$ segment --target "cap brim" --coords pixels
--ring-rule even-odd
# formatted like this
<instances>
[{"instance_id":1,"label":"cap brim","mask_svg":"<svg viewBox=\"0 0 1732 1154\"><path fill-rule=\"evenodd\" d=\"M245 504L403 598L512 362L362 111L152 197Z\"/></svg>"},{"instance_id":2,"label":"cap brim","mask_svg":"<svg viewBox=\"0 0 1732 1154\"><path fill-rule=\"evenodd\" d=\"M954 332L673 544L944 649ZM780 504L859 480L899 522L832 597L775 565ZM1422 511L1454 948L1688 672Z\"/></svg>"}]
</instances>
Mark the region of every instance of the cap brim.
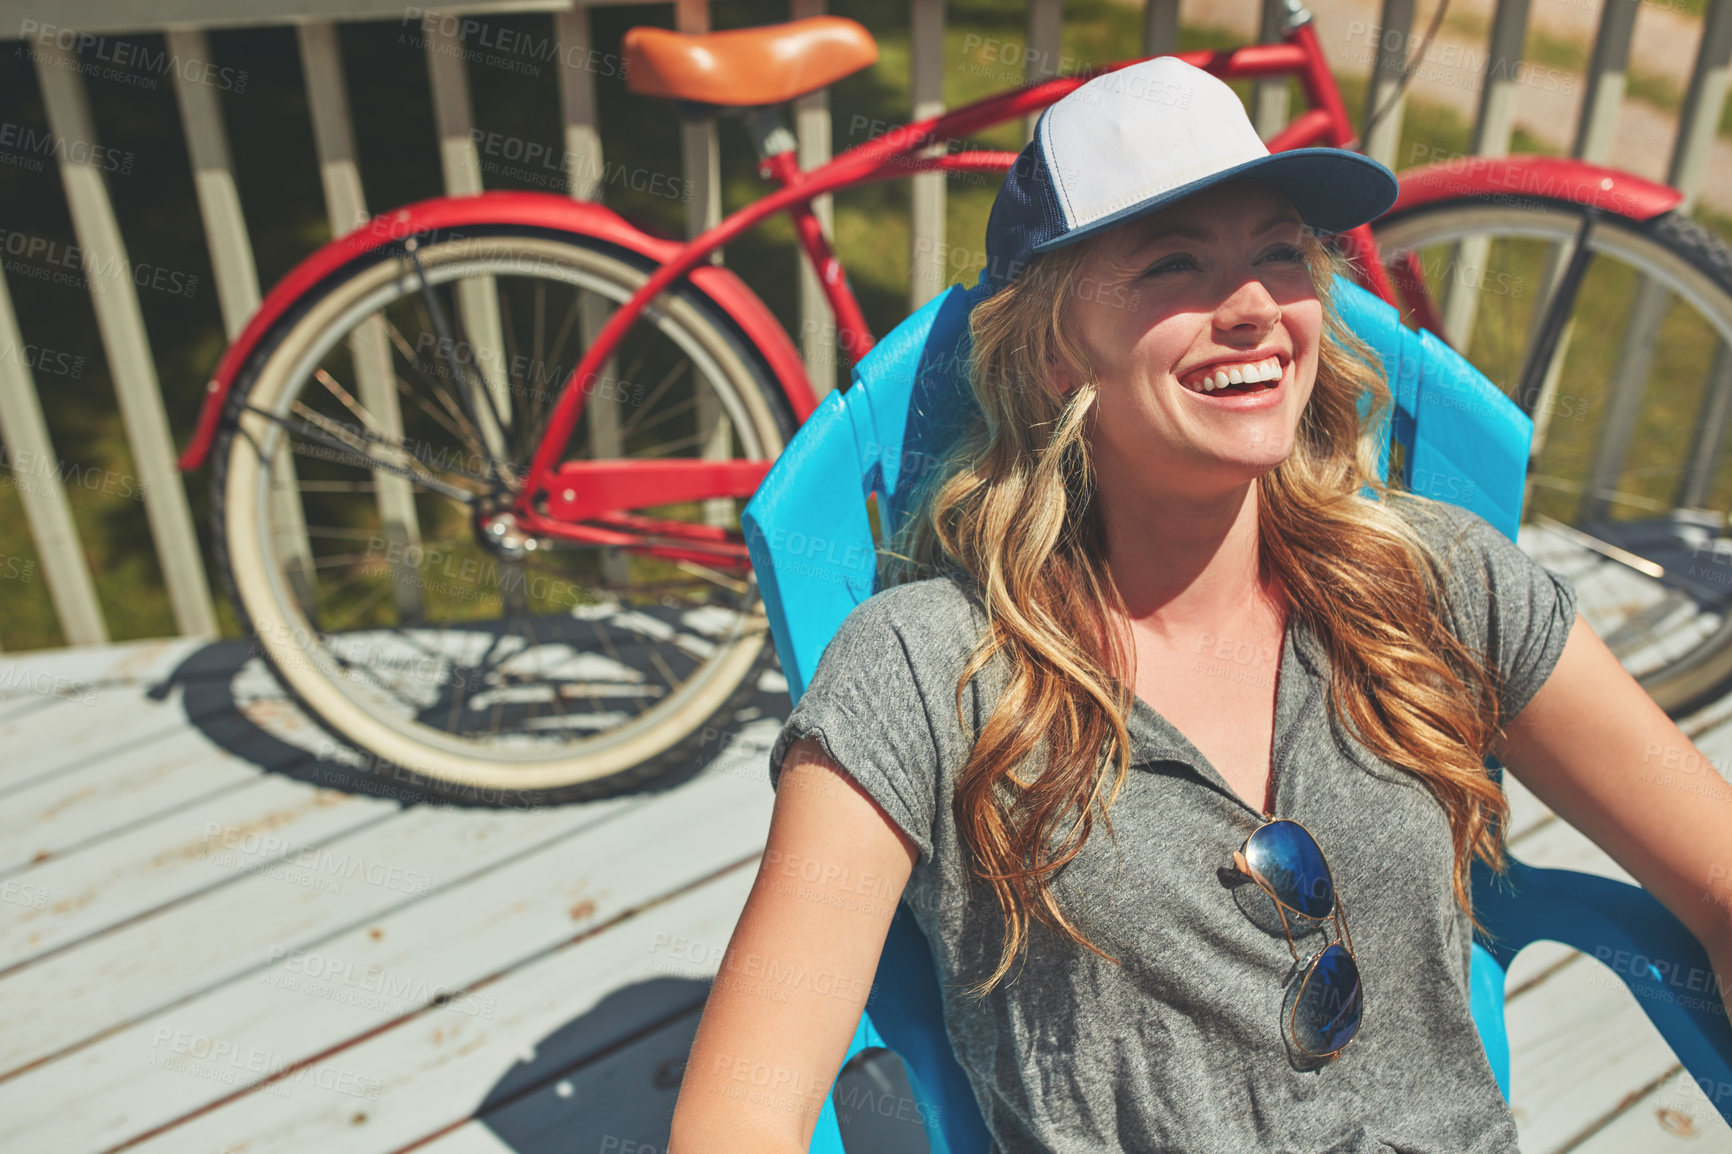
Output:
<instances>
[{"instance_id":1,"label":"cap brim","mask_svg":"<svg viewBox=\"0 0 1732 1154\"><path fill-rule=\"evenodd\" d=\"M1157 210L1229 180L1245 176L1268 182L1287 193L1304 222L1318 232L1342 232L1379 217L1393 205L1400 191L1394 173L1377 161L1345 149L1318 147L1286 150L1252 160L1155 195L1032 247L1031 253L1040 253L1068 245Z\"/></svg>"}]
</instances>

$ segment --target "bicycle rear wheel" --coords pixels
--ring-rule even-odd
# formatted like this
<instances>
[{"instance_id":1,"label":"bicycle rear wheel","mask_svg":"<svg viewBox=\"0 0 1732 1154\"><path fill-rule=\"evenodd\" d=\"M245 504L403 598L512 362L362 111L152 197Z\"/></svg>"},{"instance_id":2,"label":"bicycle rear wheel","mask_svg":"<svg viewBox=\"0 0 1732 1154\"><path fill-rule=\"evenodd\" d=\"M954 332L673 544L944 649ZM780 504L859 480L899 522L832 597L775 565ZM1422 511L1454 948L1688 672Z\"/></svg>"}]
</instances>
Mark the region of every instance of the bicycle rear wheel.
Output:
<instances>
[{"instance_id":1,"label":"bicycle rear wheel","mask_svg":"<svg viewBox=\"0 0 1732 1154\"><path fill-rule=\"evenodd\" d=\"M278 677L325 728L387 763L407 768L436 792L484 791L551 799L615 793L692 764L757 688L773 652L738 517L747 497L719 496L659 505L611 491L600 524L628 535L627 544L589 545L530 535L509 512L557 396L607 315L649 277L649 263L596 239L515 227L420 239L349 267L281 320L237 382L219 435L214 486L219 564L237 605ZM628 333L587 400L567 460L773 461L796 429L793 411L768 369L703 293L687 285L656 302Z\"/></svg>"},{"instance_id":2,"label":"bicycle rear wheel","mask_svg":"<svg viewBox=\"0 0 1732 1154\"><path fill-rule=\"evenodd\" d=\"M1732 674L1732 543L1727 533L1732 485L1724 444L1732 397L1732 250L1696 222L1672 212L1645 223L1601 215L1588 235L1586 265L1552 356L1521 386L1546 308L1570 266L1585 210L1569 200L1489 196L1436 203L1374 222L1375 239L1400 293L1421 282L1442 315L1445 339L1535 418L1522 542L1540 561L1571 578L1580 593L1584 616L1662 708L1675 712L1718 690ZM1449 480L1414 478L1415 492Z\"/></svg>"}]
</instances>

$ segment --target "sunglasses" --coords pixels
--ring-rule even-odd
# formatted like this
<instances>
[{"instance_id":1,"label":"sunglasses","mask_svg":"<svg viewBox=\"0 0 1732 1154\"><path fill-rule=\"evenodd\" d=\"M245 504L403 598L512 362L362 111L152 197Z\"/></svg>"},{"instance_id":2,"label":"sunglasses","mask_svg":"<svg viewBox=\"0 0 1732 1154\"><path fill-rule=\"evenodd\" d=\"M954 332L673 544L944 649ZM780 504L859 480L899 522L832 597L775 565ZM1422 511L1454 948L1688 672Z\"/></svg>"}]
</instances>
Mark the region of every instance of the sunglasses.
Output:
<instances>
[{"instance_id":1,"label":"sunglasses","mask_svg":"<svg viewBox=\"0 0 1732 1154\"><path fill-rule=\"evenodd\" d=\"M1293 930L1293 922L1318 924L1333 919L1338 938L1309 960L1283 1011L1289 1039L1298 1050L1311 1057L1334 1059L1353 1039L1361 1022L1362 1000L1360 977L1343 911L1326 860L1314 839L1302 825L1289 819L1271 819L1252 832L1233 860L1238 870L1258 885L1274 902L1296 964L1301 961Z\"/></svg>"}]
</instances>

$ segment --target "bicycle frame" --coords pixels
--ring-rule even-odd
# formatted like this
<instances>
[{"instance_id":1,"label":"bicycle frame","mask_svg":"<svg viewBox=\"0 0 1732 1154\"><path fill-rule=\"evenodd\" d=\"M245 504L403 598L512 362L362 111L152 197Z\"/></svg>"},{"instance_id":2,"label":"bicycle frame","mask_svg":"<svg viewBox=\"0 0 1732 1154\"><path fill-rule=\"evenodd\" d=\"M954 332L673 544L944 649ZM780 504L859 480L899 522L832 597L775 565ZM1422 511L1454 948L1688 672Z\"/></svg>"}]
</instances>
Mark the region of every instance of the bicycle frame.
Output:
<instances>
[{"instance_id":1,"label":"bicycle frame","mask_svg":"<svg viewBox=\"0 0 1732 1154\"><path fill-rule=\"evenodd\" d=\"M497 192L435 199L385 213L313 253L275 286L213 372L194 436L178 462L182 471L198 468L208 456L235 381L271 330L300 300L353 261L388 254L407 259L406 238L492 223L537 224L605 239L636 251L656 268L647 281L617 309L563 386L510 513L527 533L582 546L619 546L671 560L737 569L750 567L746 546L721 528L644 516L629 510L716 497L751 497L772 461L696 459L561 461L601 368L648 305L682 278L718 303L756 348L803 421L816 404L797 353L782 326L737 278L707 260L708 255L770 216L786 211L837 321L839 347L856 364L875 341L811 207L812 199L850 186L936 171L1003 174L1018 154L977 148L950 153L949 145L975 131L1042 110L1091 78L1150 58L1137 57L997 95L909 125L857 145L810 172L800 170L790 150L766 156L759 170L778 187L685 244L651 237L599 204L539 193ZM1675 208L1683 196L1677 190L1622 172L1568 158L1512 156L1443 161L1404 173L1393 214L1434 201L1533 190L1643 221ZM1345 147L1352 143L1350 122L1304 5L1288 0L1289 25L1280 43L1177 54L1178 58L1227 80L1297 78L1309 107L1268 143L1271 152L1314 145ZM1394 307L1401 306L1367 224L1336 236L1356 280ZM1402 294L1419 327L1443 331L1412 258L1399 272Z\"/></svg>"},{"instance_id":2,"label":"bicycle frame","mask_svg":"<svg viewBox=\"0 0 1732 1154\"><path fill-rule=\"evenodd\" d=\"M929 148L1048 107L1088 80L1151 58L1137 57L993 96L909 125L853 147L813 171L800 170L791 150L768 156L759 169L780 187L691 240L611 316L561 392L512 510L524 530L574 542L624 544L640 540L577 523L588 520L620 521L616 498L627 492L638 507L713 497L750 497L771 463L680 461L560 461L580 417L590 386L626 331L655 297L729 241L772 215L787 211L837 321L839 344L856 364L875 342L810 204L814 198L844 188L931 171L1003 173L1014 163L1017 153L982 149L921 156ZM1174 54L1226 80L1297 76L1311 106L1268 143L1271 152L1320 144L1341 148L1351 139L1351 125L1307 14L1278 43ZM1400 307L1377 255L1368 224L1339 235L1357 277L1382 299ZM624 523L652 529L649 519L627 516ZM681 536L692 534L695 526L681 526ZM546 513L534 506L545 495Z\"/></svg>"}]
</instances>

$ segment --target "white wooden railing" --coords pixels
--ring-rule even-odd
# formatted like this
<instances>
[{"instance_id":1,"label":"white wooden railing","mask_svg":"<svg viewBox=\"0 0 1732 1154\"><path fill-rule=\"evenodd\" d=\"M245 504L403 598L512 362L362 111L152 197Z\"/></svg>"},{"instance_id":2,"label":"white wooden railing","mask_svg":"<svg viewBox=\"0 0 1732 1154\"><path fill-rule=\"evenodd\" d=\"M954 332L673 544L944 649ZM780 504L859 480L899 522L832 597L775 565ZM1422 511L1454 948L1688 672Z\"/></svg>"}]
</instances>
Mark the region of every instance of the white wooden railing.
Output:
<instances>
[{"instance_id":1,"label":"white wooden railing","mask_svg":"<svg viewBox=\"0 0 1732 1154\"><path fill-rule=\"evenodd\" d=\"M13 39L32 61L43 95L49 132L85 147L53 150L177 630L184 635L214 637L217 620L146 330L109 187L79 63L116 38L162 32L175 60L210 62L205 30L253 25L294 25L297 33L327 213L334 234L345 232L367 218L336 32L343 21L415 21L423 34L446 193L460 195L481 191L483 169L472 134L462 17L545 11L555 43L569 196L599 199L606 133L588 60L592 2L551 0L465 0L423 9L382 0L13 0L0 39ZM109 633L68 502L28 357L0 357L0 433L65 642L76 645L105 642ZM178 67L172 73L226 336L234 337L260 302L260 288L216 89L193 68ZM1694 200L1726 95L1732 50L1732 0L1710 0L1666 178ZM1572 152L1583 159L1605 160L1622 99L1638 0L1605 0ZM1490 156L1508 153L1529 0L1499 0L1492 24L1471 151ZM946 286L945 176L931 172L913 177L909 307L917 307ZM910 120L944 108L944 0L912 0ZM714 122L688 119L682 126L683 178L692 188L687 226L693 235L721 217L717 137ZM1381 106L1420 41L1412 0L1384 0L1367 108ZM816 279L802 263L799 339L820 395L834 381L835 333ZM1057 73L1063 0L1029 0L1025 61L1028 80ZM810 167L831 155L831 122L825 92L795 102L800 161ZM1179 0L1145 0L1141 51L1148 55L1177 49ZM1260 84L1252 114L1266 138L1287 121L1285 82ZM1403 110L1399 101L1372 132L1367 152L1394 168ZM26 348L12 300L5 273L0 269L0 349ZM700 33L711 26L707 0L674 0L676 29ZM786 16L766 10L764 21L818 14L825 0L793 0ZM1263 0L1263 37L1274 38L1286 0ZM828 232L832 213L827 198L816 207Z\"/></svg>"}]
</instances>

